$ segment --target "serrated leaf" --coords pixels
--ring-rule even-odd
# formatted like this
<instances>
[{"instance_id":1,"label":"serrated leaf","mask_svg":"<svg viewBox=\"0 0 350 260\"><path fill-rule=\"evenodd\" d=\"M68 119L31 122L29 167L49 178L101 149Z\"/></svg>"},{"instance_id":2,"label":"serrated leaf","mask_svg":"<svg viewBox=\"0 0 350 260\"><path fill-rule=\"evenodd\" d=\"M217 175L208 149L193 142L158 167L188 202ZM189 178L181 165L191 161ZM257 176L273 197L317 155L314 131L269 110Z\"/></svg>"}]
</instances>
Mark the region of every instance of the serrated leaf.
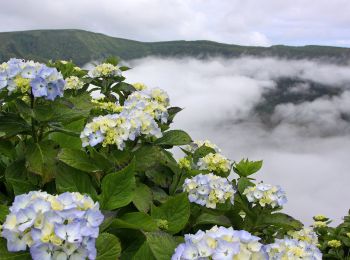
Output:
<instances>
[{"instance_id":1,"label":"serrated leaf","mask_svg":"<svg viewBox=\"0 0 350 260\"><path fill-rule=\"evenodd\" d=\"M232 225L229 219L226 217L222 215L215 215L208 213L204 213L199 216L198 217L195 222L194 225L204 225L209 224L213 225L228 226L226 227L232 226Z\"/></svg>"},{"instance_id":2,"label":"serrated leaf","mask_svg":"<svg viewBox=\"0 0 350 260\"><path fill-rule=\"evenodd\" d=\"M288 215L283 213L273 213L275 214L262 215L259 219L259 226L263 226L268 225L266 226L271 226L271 225L284 228L288 230L292 229L294 230L298 230L302 228L303 224L299 221Z\"/></svg>"},{"instance_id":3,"label":"serrated leaf","mask_svg":"<svg viewBox=\"0 0 350 260\"><path fill-rule=\"evenodd\" d=\"M54 178L56 173L57 157L58 152L60 148L52 141L49 140L38 143L33 143L28 145L26 152L26 161L28 170L34 173L42 176L44 182L47 182Z\"/></svg>"},{"instance_id":4,"label":"serrated leaf","mask_svg":"<svg viewBox=\"0 0 350 260\"><path fill-rule=\"evenodd\" d=\"M5 178L6 180L11 186L15 195L19 195L30 191L35 190L38 188L32 182L28 180L27 169L25 168L24 161L15 161L6 168L5 173Z\"/></svg>"},{"instance_id":5,"label":"serrated leaf","mask_svg":"<svg viewBox=\"0 0 350 260\"><path fill-rule=\"evenodd\" d=\"M171 197L164 203L158 207L153 207L151 214L154 219L160 219L168 221L168 227L167 232L175 234L184 228L188 221L190 214L190 204L187 197L187 194L184 193Z\"/></svg>"},{"instance_id":6,"label":"serrated leaf","mask_svg":"<svg viewBox=\"0 0 350 260\"><path fill-rule=\"evenodd\" d=\"M246 160L242 159L240 162L235 164L233 169L239 176L243 176L246 177L255 173L261 169L263 161L262 160L258 161L249 161L247 158Z\"/></svg>"},{"instance_id":7,"label":"serrated leaf","mask_svg":"<svg viewBox=\"0 0 350 260\"><path fill-rule=\"evenodd\" d=\"M148 186L144 184L140 183L141 184L138 184L134 194L133 203L135 206L139 211L147 213L150 209L151 203L152 205L153 195L151 190Z\"/></svg>"},{"instance_id":8,"label":"serrated leaf","mask_svg":"<svg viewBox=\"0 0 350 260\"><path fill-rule=\"evenodd\" d=\"M90 195L91 197L96 198L97 194L93 186L89 175L82 171L80 171L67 165L60 163L58 167L58 171L57 173L55 182L57 191L62 192L60 193L67 192L79 192L83 194L85 193Z\"/></svg>"},{"instance_id":9,"label":"serrated leaf","mask_svg":"<svg viewBox=\"0 0 350 260\"><path fill-rule=\"evenodd\" d=\"M169 234L162 232L154 232L150 233L146 233L146 240L148 245L156 260L169 260L173 254L175 249L178 244L174 237Z\"/></svg>"},{"instance_id":10,"label":"serrated leaf","mask_svg":"<svg viewBox=\"0 0 350 260\"><path fill-rule=\"evenodd\" d=\"M132 161L127 167L120 171L115 173L109 174L103 178L101 187L102 191L100 200L102 208L108 210L113 210L125 206L130 203L133 199L136 186L134 174L135 174L135 160Z\"/></svg>"},{"instance_id":11,"label":"serrated leaf","mask_svg":"<svg viewBox=\"0 0 350 260\"><path fill-rule=\"evenodd\" d=\"M115 236L111 234L107 233L101 233L96 240L96 244L97 254L96 260L115 260L119 258L121 254L121 245L119 239Z\"/></svg>"},{"instance_id":12,"label":"serrated leaf","mask_svg":"<svg viewBox=\"0 0 350 260\"><path fill-rule=\"evenodd\" d=\"M197 163L199 159L204 157L210 153L216 153L216 151L212 148L208 147L204 145L202 146L197 149L196 150L193 155L193 159L194 163Z\"/></svg>"},{"instance_id":13,"label":"serrated leaf","mask_svg":"<svg viewBox=\"0 0 350 260\"><path fill-rule=\"evenodd\" d=\"M154 256L150 247L149 246L147 242L144 242L134 255L133 254L132 260L157 260Z\"/></svg>"},{"instance_id":14,"label":"serrated leaf","mask_svg":"<svg viewBox=\"0 0 350 260\"><path fill-rule=\"evenodd\" d=\"M91 160L91 159L88 154L87 155L84 151L66 148L63 148L58 155L59 160L74 168L87 172L103 171Z\"/></svg>"},{"instance_id":15,"label":"serrated leaf","mask_svg":"<svg viewBox=\"0 0 350 260\"><path fill-rule=\"evenodd\" d=\"M11 136L22 133L30 133L31 129L30 125L22 118L17 115L18 114L9 113L3 114L5 113L0 113L0 132L6 133L5 134L5 136Z\"/></svg>"},{"instance_id":16,"label":"serrated leaf","mask_svg":"<svg viewBox=\"0 0 350 260\"><path fill-rule=\"evenodd\" d=\"M75 149L79 150L82 146L82 144L81 140L79 136L75 137L71 135L65 133L59 132L55 132L50 134L50 139L53 140L61 146L59 147L66 148ZM65 125L64 124L64 129L66 129L74 132L75 133L80 134L80 133L83 128L85 124L85 119L81 119L70 123Z\"/></svg>"},{"instance_id":17,"label":"serrated leaf","mask_svg":"<svg viewBox=\"0 0 350 260\"><path fill-rule=\"evenodd\" d=\"M174 118L177 114L178 113L183 110L182 108L178 107L171 107L169 108L168 109L168 115L169 113L168 122L171 123L174 119Z\"/></svg>"},{"instance_id":18,"label":"serrated leaf","mask_svg":"<svg viewBox=\"0 0 350 260\"><path fill-rule=\"evenodd\" d=\"M184 131L180 130L170 130L166 132L165 132L161 138L157 139L154 143L158 145L163 145L176 146L185 145L191 143L192 141L191 137Z\"/></svg>"},{"instance_id":19,"label":"serrated leaf","mask_svg":"<svg viewBox=\"0 0 350 260\"><path fill-rule=\"evenodd\" d=\"M244 191L247 187L251 186L254 186L255 184L249 180L249 179L245 177L242 177L238 179L238 185L237 183L238 189L238 190L242 195Z\"/></svg>"},{"instance_id":20,"label":"serrated leaf","mask_svg":"<svg viewBox=\"0 0 350 260\"><path fill-rule=\"evenodd\" d=\"M120 228L133 229L147 231L156 231L158 230L157 223L155 222L153 218L145 213L139 212L133 212L125 214L122 216L117 218L111 223L110 228Z\"/></svg>"}]
</instances>

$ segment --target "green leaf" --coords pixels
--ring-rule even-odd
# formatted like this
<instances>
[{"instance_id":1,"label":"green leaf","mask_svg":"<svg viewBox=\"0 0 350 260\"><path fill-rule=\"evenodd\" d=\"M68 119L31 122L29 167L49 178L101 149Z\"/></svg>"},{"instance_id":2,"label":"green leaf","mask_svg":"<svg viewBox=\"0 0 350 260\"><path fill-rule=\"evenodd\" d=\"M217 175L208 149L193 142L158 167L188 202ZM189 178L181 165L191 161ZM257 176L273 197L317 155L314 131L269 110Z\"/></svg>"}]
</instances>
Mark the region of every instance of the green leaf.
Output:
<instances>
[{"instance_id":1,"label":"green leaf","mask_svg":"<svg viewBox=\"0 0 350 260\"><path fill-rule=\"evenodd\" d=\"M143 171L152 167L159 163L159 159L162 155L161 152L161 148L156 146L144 145L146 146L143 146L134 153L134 155L136 159L136 170L141 171Z\"/></svg>"},{"instance_id":2,"label":"green leaf","mask_svg":"<svg viewBox=\"0 0 350 260\"><path fill-rule=\"evenodd\" d=\"M0 223L3 223L5 221L6 217L9 213L9 209L8 206L0 204Z\"/></svg>"},{"instance_id":3,"label":"green leaf","mask_svg":"<svg viewBox=\"0 0 350 260\"><path fill-rule=\"evenodd\" d=\"M188 221L190 214L190 204L187 197L187 194L183 193L172 197L171 197L163 204L159 207L153 207L151 214L154 219L160 219L168 221L168 227L167 231L174 234L180 231L184 228Z\"/></svg>"},{"instance_id":4,"label":"green leaf","mask_svg":"<svg viewBox=\"0 0 350 260\"><path fill-rule=\"evenodd\" d=\"M245 177L242 177L238 179L238 185L237 183L238 189L238 190L242 195L244 191L247 187L251 186L254 186L255 184L249 180L249 179Z\"/></svg>"},{"instance_id":5,"label":"green leaf","mask_svg":"<svg viewBox=\"0 0 350 260\"><path fill-rule=\"evenodd\" d=\"M132 258L132 260L157 260L154 256L151 250L146 240L134 255Z\"/></svg>"},{"instance_id":6,"label":"green leaf","mask_svg":"<svg viewBox=\"0 0 350 260\"><path fill-rule=\"evenodd\" d=\"M13 252L8 252L6 242L6 240L2 238L0 238L0 260L30 260L32 259L30 256L29 252L24 251L12 253Z\"/></svg>"},{"instance_id":7,"label":"green leaf","mask_svg":"<svg viewBox=\"0 0 350 260\"><path fill-rule=\"evenodd\" d=\"M120 171L115 173L109 174L103 178L102 183L102 192L100 200L102 208L108 210L112 210L128 205L133 199L134 195L134 191L136 187L134 173L135 175L135 160L132 161L127 167Z\"/></svg>"},{"instance_id":8,"label":"green leaf","mask_svg":"<svg viewBox=\"0 0 350 260\"><path fill-rule=\"evenodd\" d=\"M136 170L140 171L144 171L155 166L160 164L164 166L168 167L174 172L180 171L177 164L176 160L173 158L169 152L163 149L158 146L144 145L146 146L143 146L134 153L134 155L136 158Z\"/></svg>"},{"instance_id":9,"label":"green leaf","mask_svg":"<svg viewBox=\"0 0 350 260\"><path fill-rule=\"evenodd\" d=\"M88 117L91 108L81 108L72 103L66 101L62 101L62 103L57 102L53 102L42 104L35 106L34 111L34 116L37 121L42 122L59 122L64 124L69 123L75 121L79 119ZM89 101L84 98L86 105L90 104L91 96ZM83 98L83 96L75 97L77 101Z\"/></svg>"},{"instance_id":10,"label":"green leaf","mask_svg":"<svg viewBox=\"0 0 350 260\"><path fill-rule=\"evenodd\" d=\"M168 107L168 112L169 116L168 119L168 123L171 123L176 115L178 113L183 110L182 108L178 107L170 107L169 109Z\"/></svg>"},{"instance_id":11,"label":"green leaf","mask_svg":"<svg viewBox=\"0 0 350 260\"><path fill-rule=\"evenodd\" d=\"M26 152L26 159L28 170L32 172L42 176L44 182L48 182L55 177L57 160L57 156L59 147L53 141L45 141L38 143L33 143L28 145Z\"/></svg>"},{"instance_id":12,"label":"green leaf","mask_svg":"<svg viewBox=\"0 0 350 260\"><path fill-rule=\"evenodd\" d=\"M119 258L121 254L121 245L119 239L115 236L111 234L107 233L103 233L98 236L96 243L97 255L96 260L115 260Z\"/></svg>"},{"instance_id":13,"label":"green leaf","mask_svg":"<svg viewBox=\"0 0 350 260\"><path fill-rule=\"evenodd\" d=\"M141 212L133 212L131 213L127 213L120 217L115 219L111 224L110 227L113 228L120 228L133 229L147 231L157 231L158 229L157 224L154 220L153 218L146 214Z\"/></svg>"},{"instance_id":14,"label":"green leaf","mask_svg":"<svg viewBox=\"0 0 350 260\"><path fill-rule=\"evenodd\" d=\"M65 133L59 132L55 132L50 134L50 138L60 145L60 147L65 148L75 149L79 150L82 146L82 143L80 137L75 137ZM68 130L72 131L78 134L80 134L80 133L84 127L85 123L85 119L81 119L65 125L63 127Z\"/></svg>"},{"instance_id":15,"label":"green leaf","mask_svg":"<svg viewBox=\"0 0 350 260\"><path fill-rule=\"evenodd\" d=\"M163 166L159 165L161 166L156 166L146 171L145 172L146 176L153 182L157 185L161 187L166 188L171 184L173 177L173 172L167 167Z\"/></svg>"},{"instance_id":16,"label":"green leaf","mask_svg":"<svg viewBox=\"0 0 350 260\"><path fill-rule=\"evenodd\" d=\"M18 114L9 113L3 114L5 113L0 113L0 132L4 132L6 137L7 136L12 136L21 133L28 133L32 130L31 129L30 125L22 118L17 115Z\"/></svg>"},{"instance_id":17,"label":"green leaf","mask_svg":"<svg viewBox=\"0 0 350 260\"><path fill-rule=\"evenodd\" d=\"M194 164L195 163L197 163L199 159L204 157L210 153L214 153L215 155L216 151L212 148L208 147L204 145L200 147L194 152L193 157Z\"/></svg>"},{"instance_id":18,"label":"green leaf","mask_svg":"<svg viewBox=\"0 0 350 260\"><path fill-rule=\"evenodd\" d=\"M93 161L84 151L72 149L65 148L63 149L62 149L58 155L59 160L74 168L87 172L93 172L99 171L103 170L99 168Z\"/></svg>"},{"instance_id":19,"label":"green leaf","mask_svg":"<svg viewBox=\"0 0 350 260\"><path fill-rule=\"evenodd\" d=\"M134 194L133 203L135 206L139 211L147 213L150 209L152 203L153 197L153 195L151 189L146 185L141 183L139 184L138 184Z\"/></svg>"},{"instance_id":20,"label":"green leaf","mask_svg":"<svg viewBox=\"0 0 350 260\"><path fill-rule=\"evenodd\" d=\"M10 141L6 140L2 140L1 138L0 143L0 154L2 154L6 156L11 158L15 156L16 154L15 148L13 144Z\"/></svg>"},{"instance_id":21,"label":"green leaf","mask_svg":"<svg viewBox=\"0 0 350 260\"><path fill-rule=\"evenodd\" d=\"M292 229L294 230L298 230L302 228L303 224L299 221L288 215L283 213L273 213L275 214L271 214L261 215L258 219L258 223L260 223L256 226L269 226L273 225L274 226L283 228L288 230Z\"/></svg>"},{"instance_id":22,"label":"green leaf","mask_svg":"<svg viewBox=\"0 0 350 260\"><path fill-rule=\"evenodd\" d=\"M240 176L242 176L246 177L255 173L261 169L263 161L262 160L258 161L249 161L247 158L246 160L242 159L239 163L235 163L233 170Z\"/></svg>"},{"instance_id":23,"label":"green leaf","mask_svg":"<svg viewBox=\"0 0 350 260\"><path fill-rule=\"evenodd\" d=\"M105 172L115 171L115 165L110 160L106 158L106 154L105 156L102 152L95 151L97 150L93 148L91 148L89 149L91 158L93 159L97 166L97 167L101 169ZM108 154L107 156L109 156Z\"/></svg>"},{"instance_id":24,"label":"green leaf","mask_svg":"<svg viewBox=\"0 0 350 260\"><path fill-rule=\"evenodd\" d=\"M192 141L191 137L184 131L180 130L171 130L164 133L163 132L163 136L155 141L155 144L159 145L163 145L176 146L185 145L191 143Z\"/></svg>"},{"instance_id":25,"label":"green leaf","mask_svg":"<svg viewBox=\"0 0 350 260\"><path fill-rule=\"evenodd\" d=\"M204 213L199 216L198 217L195 222L194 225L204 225L209 224L213 225L228 226L226 227L232 226L232 225L229 219L226 217L222 215L215 215L208 213Z\"/></svg>"},{"instance_id":26,"label":"green leaf","mask_svg":"<svg viewBox=\"0 0 350 260\"><path fill-rule=\"evenodd\" d=\"M156 260L167 260L171 259L172 255L173 255L174 251L178 244L174 237L169 234L162 232L154 232L150 233L146 233L146 240L148 245Z\"/></svg>"},{"instance_id":27,"label":"green leaf","mask_svg":"<svg viewBox=\"0 0 350 260\"><path fill-rule=\"evenodd\" d=\"M15 161L6 168L5 173L5 177L6 181L10 184L13 190L15 195L19 195L30 191L38 189L37 188L28 178L28 173L26 167L25 169L24 161Z\"/></svg>"},{"instance_id":28,"label":"green leaf","mask_svg":"<svg viewBox=\"0 0 350 260\"><path fill-rule=\"evenodd\" d=\"M58 167L58 171L56 177L56 190L62 193L65 192L77 192L84 193L88 194L94 198L98 197L96 191L93 186L89 175L82 171L73 168L67 165L60 163Z\"/></svg>"}]
</instances>

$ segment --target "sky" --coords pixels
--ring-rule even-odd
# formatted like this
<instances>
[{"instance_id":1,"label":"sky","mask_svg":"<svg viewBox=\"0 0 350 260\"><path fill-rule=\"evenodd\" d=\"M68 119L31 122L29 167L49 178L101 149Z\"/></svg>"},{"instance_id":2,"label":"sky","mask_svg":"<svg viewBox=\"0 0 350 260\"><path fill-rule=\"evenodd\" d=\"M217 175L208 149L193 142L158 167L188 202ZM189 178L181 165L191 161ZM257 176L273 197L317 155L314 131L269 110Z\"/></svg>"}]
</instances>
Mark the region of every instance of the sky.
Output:
<instances>
[{"instance_id":1,"label":"sky","mask_svg":"<svg viewBox=\"0 0 350 260\"><path fill-rule=\"evenodd\" d=\"M0 31L6 31L40 29L82 29L106 34L112 36L144 41L193 40L210 40L233 44L267 46L279 44L292 45L302 45L311 44L341 46L350 47L350 1L346 0L308 0L219 0L110 0L57 0L53 1L41 0L0 0L1 4L0 13Z\"/></svg>"},{"instance_id":2,"label":"sky","mask_svg":"<svg viewBox=\"0 0 350 260\"><path fill-rule=\"evenodd\" d=\"M252 160L264 160L263 169L254 177L259 181L281 186L286 192L289 201L284 208L285 212L301 220L307 225L312 224L312 215L323 214L333 219L336 225L349 209L350 188L349 190L350 176L348 162L350 151L350 122L342 120L342 115L350 116L350 66L329 64L322 62L303 60L286 60L274 58L260 58L244 57L237 59L214 58L209 60L200 60L192 58L175 59L171 58L154 58L150 57L132 61L127 64L133 68L126 75L129 82L142 82L151 87L160 87L168 91L172 105L184 108L175 119L173 129L184 129L196 140L209 139L220 147L224 156L236 161L246 157ZM271 129L267 128L262 119L254 113L254 107L263 100L263 94L277 88L276 80L281 77L289 77L302 79L306 82L326 83L330 87L338 87L342 89L341 94L333 97L321 97L314 100L297 104L285 103L278 105L271 116L275 126ZM288 91L301 93L308 90L308 83L292 86ZM174 75L178 75L174 81Z\"/></svg>"}]
</instances>

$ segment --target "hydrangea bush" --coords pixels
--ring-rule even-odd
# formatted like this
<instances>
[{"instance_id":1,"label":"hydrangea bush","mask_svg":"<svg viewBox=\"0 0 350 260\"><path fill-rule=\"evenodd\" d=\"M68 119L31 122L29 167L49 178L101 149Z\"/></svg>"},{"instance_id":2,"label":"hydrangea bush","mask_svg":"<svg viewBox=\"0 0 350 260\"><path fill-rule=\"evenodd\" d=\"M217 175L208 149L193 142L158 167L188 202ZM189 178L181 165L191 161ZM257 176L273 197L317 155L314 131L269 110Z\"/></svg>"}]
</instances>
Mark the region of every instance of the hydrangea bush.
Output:
<instances>
[{"instance_id":1,"label":"hydrangea bush","mask_svg":"<svg viewBox=\"0 0 350 260\"><path fill-rule=\"evenodd\" d=\"M244 159L238 162L228 159L216 145L207 140L195 141L184 131L170 128L174 118L182 109L172 105L166 91L156 87L152 88L140 83L128 83L122 73L130 68L119 66L117 59L109 59L87 71L78 67L71 62L59 61L46 64L16 59L0 64L0 259L177 259L322 259L342 259L349 257L350 235L349 216L339 227L329 227L329 219L323 216L315 216L315 223L311 229L303 227L301 222L282 212L282 207L288 201L282 187L255 181L254 176L262 166L262 161L251 161ZM183 151L183 157L176 159L173 154L174 147Z\"/></svg>"}]
</instances>

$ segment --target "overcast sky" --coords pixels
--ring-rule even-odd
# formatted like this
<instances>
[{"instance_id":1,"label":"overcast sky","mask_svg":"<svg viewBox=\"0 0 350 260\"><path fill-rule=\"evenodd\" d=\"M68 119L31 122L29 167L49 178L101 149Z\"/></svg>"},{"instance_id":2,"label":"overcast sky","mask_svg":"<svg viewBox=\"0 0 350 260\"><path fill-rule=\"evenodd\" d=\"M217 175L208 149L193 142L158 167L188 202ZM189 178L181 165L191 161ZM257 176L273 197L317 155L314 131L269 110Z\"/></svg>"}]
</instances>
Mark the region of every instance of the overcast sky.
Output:
<instances>
[{"instance_id":1,"label":"overcast sky","mask_svg":"<svg viewBox=\"0 0 350 260\"><path fill-rule=\"evenodd\" d=\"M235 44L268 46L276 44L299 45L311 44L345 46L350 47L350 0L263 0L122 0L57 0L53 1L43 0L0 0L1 4L0 13L0 31L5 31L39 29L62 29L71 28L82 29L107 34L113 36L143 41L192 40L203 39Z\"/></svg>"}]
</instances>

